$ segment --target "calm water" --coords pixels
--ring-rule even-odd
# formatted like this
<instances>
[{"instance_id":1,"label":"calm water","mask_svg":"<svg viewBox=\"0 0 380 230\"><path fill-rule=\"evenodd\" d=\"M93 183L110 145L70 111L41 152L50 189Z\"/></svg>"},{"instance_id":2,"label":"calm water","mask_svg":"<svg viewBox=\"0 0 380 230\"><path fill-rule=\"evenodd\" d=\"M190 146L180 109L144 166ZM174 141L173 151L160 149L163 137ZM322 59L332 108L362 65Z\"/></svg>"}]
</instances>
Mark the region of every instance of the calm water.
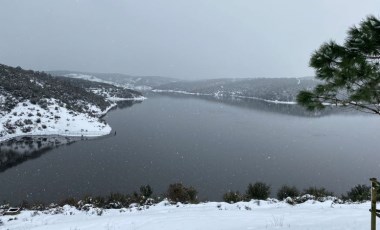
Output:
<instances>
[{"instance_id":1,"label":"calm water","mask_svg":"<svg viewBox=\"0 0 380 230\"><path fill-rule=\"evenodd\" d=\"M39 147L32 143L18 147L3 145L0 149L1 157L11 158L14 154L23 156L13 164L3 165L0 171L0 200L18 202L22 200L37 201L55 201L70 197L81 197L86 194L99 195L106 195L112 192L130 193L144 184L151 184L156 194L162 194L170 183L179 182L196 187L201 199L220 200L223 193L230 189L244 191L249 182L263 181L272 185L272 195L283 184L295 185L301 189L310 186L321 186L340 194L357 184L368 183L368 177L380 176L380 154L379 150L380 132L380 117L346 114L309 117L296 106L267 104L262 102L228 101L223 102L191 97L175 97L152 95L147 101L131 106L127 104L116 110L110 112L105 119L117 131L117 135L94 140L82 141L58 147L50 143ZM19 150L31 150L28 154Z\"/></svg>"}]
</instances>

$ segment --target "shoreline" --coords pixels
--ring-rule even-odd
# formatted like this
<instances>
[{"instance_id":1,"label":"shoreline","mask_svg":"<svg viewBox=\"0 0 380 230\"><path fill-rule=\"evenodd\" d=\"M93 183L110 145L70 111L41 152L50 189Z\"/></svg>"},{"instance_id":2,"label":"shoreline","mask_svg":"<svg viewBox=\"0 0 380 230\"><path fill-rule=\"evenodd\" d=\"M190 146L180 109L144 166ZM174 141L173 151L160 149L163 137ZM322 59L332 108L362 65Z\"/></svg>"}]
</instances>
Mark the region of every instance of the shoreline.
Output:
<instances>
[{"instance_id":1,"label":"shoreline","mask_svg":"<svg viewBox=\"0 0 380 230\"><path fill-rule=\"evenodd\" d=\"M159 93L171 93L187 95L202 96L209 96L217 98L223 97L223 94L221 94L221 95L217 93L213 94L201 93L193 93L185 91L167 90L153 89L152 92ZM275 104L282 104L295 105L298 103L294 101L286 101L270 100L256 97L246 96L237 95L231 94L226 95L231 98L237 98L250 99L255 100L262 101Z\"/></svg>"},{"instance_id":2,"label":"shoreline","mask_svg":"<svg viewBox=\"0 0 380 230\"><path fill-rule=\"evenodd\" d=\"M81 129L79 130L72 129L74 130L65 129L64 131L59 129L53 130L55 129L45 130L34 130L29 133L21 133L9 134L0 138L0 144L10 141L17 138L30 137L39 137L37 136L46 137L52 137L56 136L59 137L88 138L92 138L103 137L112 134L113 130L108 124L105 124L104 130L91 131ZM98 118L97 116L98 121L96 122L104 121L102 118L108 114L113 108L117 107L117 102L124 101L143 101L148 98L141 96L134 98L107 98L111 103L111 105L103 111L100 112ZM86 121L95 122L93 118L89 119ZM86 117L87 117L87 113L80 113ZM10 113L2 117L3 118L12 113L12 110Z\"/></svg>"}]
</instances>

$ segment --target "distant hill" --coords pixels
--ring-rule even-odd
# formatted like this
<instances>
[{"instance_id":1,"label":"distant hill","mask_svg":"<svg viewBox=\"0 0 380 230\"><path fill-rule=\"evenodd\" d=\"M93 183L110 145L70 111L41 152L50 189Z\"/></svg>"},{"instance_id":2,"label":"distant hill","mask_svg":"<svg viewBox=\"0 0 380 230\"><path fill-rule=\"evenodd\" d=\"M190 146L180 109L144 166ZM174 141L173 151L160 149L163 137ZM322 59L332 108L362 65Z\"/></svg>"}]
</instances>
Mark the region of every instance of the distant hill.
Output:
<instances>
[{"instance_id":1,"label":"distant hill","mask_svg":"<svg viewBox=\"0 0 380 230\"><path fill-rule=\"evenodd\" d=\"M156 92L176 93L191 94L206 95L218 97L249 97L258 98L266 100L292 102L296 102L296 96L300 90L311 89L315 87L318 81L311 77L293 78L226 78L218 79L196 80L189 81L172 78L156 76L146 76L138 77L124 74L102 73L92 73L69 71L50 71L50 73L56 76L63 76L67 77L111 84L121 87L142 90L152 90Z\"/></svg>"},{"instance_id":2,"label":"distant hill","mask_svg":"<svg viewBox=\"0 0 380 230\"><path fill-rule=\"evenodd\" d=\"M248 78L240 79L216 79L192 81L183 81L170 83L158 86L154 88L157 91L177 92L207 95L211 95L219 97L228 97L232 96L251 97L259 98L267 100L280 101L295 101L298 92L303 89L311 89L315 87L318 82L312 78L308 77L309 78L258 78L246 79Z\"/></svg>"},{"instance_id":3,"label":"distant hill","mask_svg":"<svg viewBox=\"0 0 380 230\"><path fill-rule=\"evenodd\" d=\"M166 77L156 76L133 76L124 74L112 73L94 73L71 71L49 71L47 72L55 76L61 76L73 78L77 78L94 81L107 83L109 84L113 84L117 86L122 87L139 90L149 90L160 85L166 84L179 81L178 79Z\"/></svg>"}]
</instances>

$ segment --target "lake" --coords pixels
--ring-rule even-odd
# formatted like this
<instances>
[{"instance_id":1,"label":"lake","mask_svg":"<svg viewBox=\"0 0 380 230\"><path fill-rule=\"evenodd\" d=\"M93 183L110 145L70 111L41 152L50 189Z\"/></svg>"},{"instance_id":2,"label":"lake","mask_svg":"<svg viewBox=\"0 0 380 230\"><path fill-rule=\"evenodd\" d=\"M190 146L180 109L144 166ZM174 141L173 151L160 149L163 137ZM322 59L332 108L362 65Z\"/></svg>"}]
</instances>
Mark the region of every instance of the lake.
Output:
<instances>
[{"instance_id":1,"label":"lake","mask_svg":"<svg viewBox=\"0 0 380 230\"><path fill-rule=\"evenodd\" d=\"M47 141L45 145L35 141L20 146L4 143L0 148L0 154L5 160L18 155L17 161L9 165L3 165L0 171L0 198L17 204L23 200L51 202L61 200L68 197L81 197L85 195L107 195L112 192L130 193L139 189L140 185L150 184L156 194L163 194L170 183L180 182L198 189L200 200L221 200L223 194L229 190L238 190L244 192L248 184L261 180L271 185L273 198L282 184L294 185L301 189L311 186L323 186L339 195L357 184L369 184L369 177L380 177L380 154L378 149L380 138L380 116L328 111L322 114L311 114L294 105L281 105L249 100L218 99L173 95L160 95L152 94L142 103L132 104L128 102L107 114L105 119L117 133L110 136L67 144L59 145Z\"/></svg>"}]
</instances>

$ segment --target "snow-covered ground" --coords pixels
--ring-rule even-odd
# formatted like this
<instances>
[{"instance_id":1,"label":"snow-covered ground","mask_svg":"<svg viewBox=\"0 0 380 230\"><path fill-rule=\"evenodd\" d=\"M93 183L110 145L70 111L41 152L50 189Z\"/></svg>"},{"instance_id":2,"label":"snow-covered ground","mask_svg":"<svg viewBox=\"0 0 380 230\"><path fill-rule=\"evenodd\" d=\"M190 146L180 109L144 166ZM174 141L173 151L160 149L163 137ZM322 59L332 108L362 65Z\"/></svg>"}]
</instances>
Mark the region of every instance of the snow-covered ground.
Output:
<instances>
[{"instance_id":1,"label":"snow-covered ground","mask_svg":"<svg viewBox=\"0 0 380 230\"><path fill-rule=\"evenodd\" d=\"M207 96L213 96L213 94L198 93L194 93L185 91L177 90L167 90L153 89L152 92L161 93L175 93L189 95Z\"/></svg>"},{"instance_id":2,"label":"snow-covered ground","mask_svg":"<svg viewBox=\"0 0 380 230\"><path fill-rule=\"evenodd\" d=\"M82 79L97 82L105 83L113 85L119 87L123 88L132 89L139 91L148 91L152 89L152 87L148 85L142 84L141 85L142 78L137 78L133 77L125 78L123 83L118 83L114 81L104 80L95 76L87 74L75 73L69 73L62 76L73 78Z\"/></svg>"},{"instance_id":3,"label":"snow-covered ground","mask_svg":"<svg viewBox=\"0 0 380 230\"><path fill-rule=\"evenodd\" d=\"M85 113L80 113L72 111L60 106L54 99L50 99L49 104L46 109L42 108L37 104L33 104L28 101L20 103L10 112L0 116L0 142L19 136L30 135L51 135L74 136L100 136L109 134L111 131L111 126L100 121L98 117L106 113L109 110L102 111L97 107L93 105L89 105L88 107L97 117L93 117ZM8 133L6 127L13 127L15 133Z\"/></svg>"},{"instance_id":4,"label":"snow-covered ground","mask_svg":"<svg viewBox=\"0 0 380 230\"><path fill-rule=\"evenodd\" d=\"M130 98L126 98L112 97L107 97L106 99L112 102L125 101L142 101L147 99L147 98L143 96L139 96L139 97Z\"/></svg>"},{"instance_id":5,"label":"snow-covered ground","mask_svg":"<svg viewBox=\"0 0 380 230\"><path fill-rule=\"evenodd\" d=\"M244 96L240 96L236 95L238 96L233 96L236 97L246 99L250 99L264 101L269 103L282 104L296 105L297 103L298 102L292 101L283 101L273 100L269 100L261 98L255 97Z\"/></svg>"},{"instance_id":6,"label":"snow-covered ground","mask_svg":"<svg viewBox=\"0 0 380 230\"><path fill-rule=\"evenodd\" d=\"M81 74L73 73L69 73L71 74L66 74L62 76L73 78L86 80L91 81L97 82L104 83L117 86L118 87L125 87L125 86L118 84L114 82L104 80L91 75Z\"/></svg>"},{"instance_id":7,"label":"snow-covered ground","mask_svg":"<svg viewBox=\"0 0 380 230\"><path fill-rule=\"evenodd\" d=\"M91 93L92 92L103 97L107 100L111 102L126 101L142 101L147 99L146 97L142 96L137 96L130 98L126 98L111 96L112 95L108 92L101 89L91 89Z\"/></svg>"},{"instance_id":8,"label":"snow-covered ground","mask_svg":"<svg viewBox=\"0 0 380 230\"><path fill-rule=\"evenodd\" d=\"M128 83L122 83L124 84L117 83L113 81L109 81L101 79L92 75L83 74L75 73L69 73L71 74L66 74L62 76L73 78L80 79L97 82L104 83L112 85L123 88L132 89L140 91L145 91L150 90L153 88L152 87L144 85L137 85L136 82L140 80L139 78L134 81L133 80L129 80L132 82Z\"/></svg>"},{"instance_id":9,"label":"snow-covered ground","mask_svg":"<svg viewBox=\"0 0 380 230\"><path fill-rule=\"evenodd\" d=\"M229 204L222 202L212 202L193 205L185 205L181 204L171 205L166 201L139 211L137 208L102 210L91 208L89 211L79 211L69 206L64 206L60 214L53 214L54 210L47 212L22 211L18 216L0 216L3 225L0 229L19 230L29 229L34 230L60 229L71 230L115 230L120 229L149 230L153 229L178 230L196 229L219 230L236 229L240 230L247 229L264 229L322 230L345 230L370 229L370 203L354 204L335 204L331 201L320 202L310 200L304 203L293 206L286 203L274 200L268 201L257 201L253 200L249 202L241 202L234 204Z\"/></svg>"}]
</instances>

